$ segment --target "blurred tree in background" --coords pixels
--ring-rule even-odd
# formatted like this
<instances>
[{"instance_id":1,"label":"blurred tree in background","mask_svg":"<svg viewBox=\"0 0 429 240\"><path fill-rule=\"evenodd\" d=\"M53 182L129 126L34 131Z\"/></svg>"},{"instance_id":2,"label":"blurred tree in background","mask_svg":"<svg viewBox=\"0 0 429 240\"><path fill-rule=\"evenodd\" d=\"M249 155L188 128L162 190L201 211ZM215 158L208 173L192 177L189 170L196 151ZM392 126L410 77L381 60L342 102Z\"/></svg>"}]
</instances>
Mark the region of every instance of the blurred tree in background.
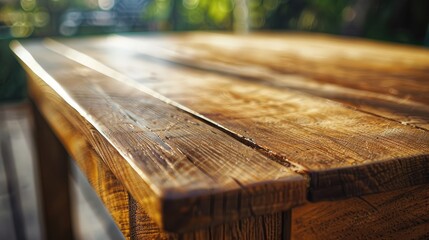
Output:
<instances>
[{"instance_id":1,"label":"blurred tree in background","mask_svg":"<svg viewBox=\"0 0 429 240\"><path fill-rule=\"evenodd\" d=\"M21 99L25 94L25 86L23 74L8 47L9 40L17 38L52 36L74 36L118 32L141 31L178 31L201 30L221 30L242 32L275 30L310 31L370 38L380 40L429 46L429 1L419 0L69 0L0 0L0 100Z\"/></svg>"}]
</instances>

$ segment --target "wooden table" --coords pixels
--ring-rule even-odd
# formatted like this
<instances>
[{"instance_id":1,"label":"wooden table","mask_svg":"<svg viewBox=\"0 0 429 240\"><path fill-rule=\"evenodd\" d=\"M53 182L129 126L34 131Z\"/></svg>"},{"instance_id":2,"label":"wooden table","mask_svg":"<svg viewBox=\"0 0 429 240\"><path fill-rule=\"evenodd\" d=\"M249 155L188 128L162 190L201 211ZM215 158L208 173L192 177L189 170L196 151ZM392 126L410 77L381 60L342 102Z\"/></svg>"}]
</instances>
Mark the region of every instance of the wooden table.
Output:
<instances>
[{"instance_id":1,"label":"wooden table","mask_svg":"<svg viewBox=\"0 0 429 240\"><path fill-rule=\"evenodd\" d=\"M334 239L429 238L429 53L428 49L322 35L263 33L244 35L212 33L172 33L165 34L116 35L70 39L50 39L14 42L11 46L29 75L29 91L35 106L42 185L48 236L54 239L64 239L64 235L71 237L68 204L66 154L70 154L76 161L102 200L126 238L137 239L310 239Z\"/></svg>"}]
</instances>

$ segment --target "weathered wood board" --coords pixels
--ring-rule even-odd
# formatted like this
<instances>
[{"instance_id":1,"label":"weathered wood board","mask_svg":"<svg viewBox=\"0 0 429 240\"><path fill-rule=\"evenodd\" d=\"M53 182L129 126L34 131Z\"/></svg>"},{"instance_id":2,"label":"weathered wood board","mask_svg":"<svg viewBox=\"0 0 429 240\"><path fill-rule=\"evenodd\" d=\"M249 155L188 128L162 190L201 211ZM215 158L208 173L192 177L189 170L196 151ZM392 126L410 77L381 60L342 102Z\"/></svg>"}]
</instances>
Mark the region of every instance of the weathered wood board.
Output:
<instances>
[{"instance_id":1,"label":"weathered wood board","mask_svg":"<svg viewBox=\"0 0 429 240\"><path fill-rule=\"evenodd\" d=\"M306 182L304 177L297 173L287 164L281 164L268 158L261 153L237 141L229 135L174 107L151 96L89 69L49 50L29 43L28 48L34 54L39 53L38 63L26 62L32 79L29 83L30 93L60 137L64 128L62 125L69 123L82 136L86 139L111 170L140 204L146 208L149 214L162 228L172 231L180 230L222 222L236 220L242 217L272 213L288 209L303 202L306 194ZM68 146L68 137L63 137L64 145ZM20 52L22 58L29 57L25 52ZM56 120L58 114L63 115L60 121ZM64 68L58 68L58 64L64 64Z\"/></svg>"},{"instance_id":2,"label":"weathered wood board","mask_svg":"<svg viewBox=\"0 0 429 240\"><path fill-rule=\"evenodd\" d=\"M127 44L121 44L122 48L131 49L140 54L209 71L223 72L273 87L295 89L348 104L360 110L365 111L410 125L429 129L429 103L427 70L429 66L429 50L415 47L382 43L357 39L334 37L326 35L304 34L281 34L271 33L244 35L239 36L224 34L188 33L180 35L176 34L163 38L143 36L125 37L116 36L117 40Z\"/></svg>"},{"instance_id":3,"label":"weathered wood board","mask_svg":"<svg viewBox=\"0 0 429 240\"><path fill-rule=\"evenodd\" d=\"M256 58L268 55L282 63L279 58L297 55L287 43L284 48L276 37L257 36L242 39L226 35L185 34L181 36L146 38L139 37L131 38L118 37L63 41L46 41L45 46L95 70L104 73L143 91L162 95L161 99L199 117L203 120L234 135L245 144L259 149L271 158L283 163L290 163L301 172L310 172L310 196L312 200L331 199L395 189L428 181L429 161L429 134L422 124L416 128L402 124L393 119L388 119L375 110L369 113L321 98L324 94L303 93L300 89L263 84L267 79L257 74L251 79L240 74L245 70L237 70L238 74L232 74L222 55L248 44L243 54L228 55L231 62L234 55L245 69L266 69L268 64ZM379 68L396 65L400 54L405 53L416 58L407 65L411 70L414 62L422 69L428 61L426 56L413 48L389 46L371 55L377 45L364 42L357 47L363 48L365 66L371 67L365 60L378 59L373 67L384 73ZM350 43L333 39L334 50L329 51L328 40L316 38L313 44L310 39L309 50L302 43L297 51L306 53L303 58L309 58L318 49L328 60L321 62L321 66L333 64L344 58L342 65L349 64L353 67L357 60L353 58L347 62L349 54L334 58L343 50L351 47ZM422 86L412 88L418 98L410 102L406 97L386 95L382 99L393 99L409 104L405 108L419 113L419 106L424 106L429 84L421 70L418 78ZM347 95L356 88L343 82L354 82L343 75L335 80L342 89L349 88L340 94ZM368 88L356 89L369 93L356 96L364 102L375 94ZM399 76L393 79L386 75L387 81L396 88L401 89ZM278 47L268 47L267 53L261 52L264 45L258 47L263 39ZM363 86L381 84L372 79L362 79ZM210 58L208 54L196 54L200 51L204 52L215 48L217 53ZM379 57L392 48L391 58ZM215 61L227 67L211 69ZM300 38L286 37L284 41L299 42ZM419 116L426 118L429 111L424 110ZM315 77L320 90L321 79ZM289 77L276 74L281 80ZM258 62L250 66L249 61ZM297 72L303 79L305 74ZM310 85L303 81L301 85ZM394 107L390 112L396 113ZM369 102L369 106L377 106Z\"/></svg>"},{"instance_id":4,"label":"weathered wood board","mask_svg":"<svg viewBox=\"0 0 429 240\"><path fill-rule=\"evenodd\" d=\"M30 75L29 87L31 96L66 148L76 159L109 209L127 238L143 232L135 224L137 217L148 218L160 227L160 231L191 232L190 239L196 238L198 229L205 228L200 238L211 231L219 233L237 224L253 228L258 221L272 221L272 234L285 234L273 225L285 223L281 212L309 201L330 200L395 190L429 182L429 51L424 49L315 35L257 34L242 36L207 33L186 33L154 36L108 36L74 39L51 39L14 43L12 47ZM124 211L136 212L131 219ZM239 221L250 218L249 226Z\"/></svg>"},{"instance_id":5,"label":"weathered wood board","mask_svg":"<svg viewBox=\"0 0 429 240\"><path fill-rule=\"evenodd\" d=\"M292 218L292 239L298 240L303 239L333 239L416 239L429 239L429 184L383 193L376 194L337 201L329 202L312 203L293 209Z\"/></svg>"}]
</instances>

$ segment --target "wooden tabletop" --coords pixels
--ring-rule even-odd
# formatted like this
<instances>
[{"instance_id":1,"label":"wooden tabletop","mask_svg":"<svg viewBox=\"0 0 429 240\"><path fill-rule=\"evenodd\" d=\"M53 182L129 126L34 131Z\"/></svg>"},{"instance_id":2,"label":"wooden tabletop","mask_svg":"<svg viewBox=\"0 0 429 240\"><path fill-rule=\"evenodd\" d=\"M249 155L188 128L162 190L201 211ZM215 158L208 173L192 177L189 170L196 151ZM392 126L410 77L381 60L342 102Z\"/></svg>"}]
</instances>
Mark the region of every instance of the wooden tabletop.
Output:
<instances>
[{"instance_id":1,"label":"wooden tabletop","mask_svg":"<svg viewBox=\"0 0 429 240\"><path fill-rule=\"evenodd\" d=\"M421 48L322 35L265 33L242 35L214 33L172 33L167 34L114 35L71 39L50 39L14 42L11 46L31 77L29 84L31 96L68 149L78 149L67 140L78 135L98 155L138 202L161 227L170 231L178 231L197 225L203 226L239 218L282 211L309 201L334 200L347 197L387 191L429 182L429 50Z\"/></svg>"}]
</instances>

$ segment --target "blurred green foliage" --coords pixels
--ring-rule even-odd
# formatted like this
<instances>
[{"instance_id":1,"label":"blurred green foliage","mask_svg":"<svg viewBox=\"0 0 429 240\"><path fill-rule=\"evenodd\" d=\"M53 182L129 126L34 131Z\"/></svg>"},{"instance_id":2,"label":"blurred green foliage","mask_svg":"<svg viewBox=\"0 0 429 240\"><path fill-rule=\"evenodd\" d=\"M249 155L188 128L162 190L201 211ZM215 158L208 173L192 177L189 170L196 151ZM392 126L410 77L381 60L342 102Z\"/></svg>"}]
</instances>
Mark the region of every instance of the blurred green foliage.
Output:
<instances>
[{"instance_id":1,"label":"blurred green foliage","mask_svg":"<svg viewBox=\"0 0 429 240\"><path fill-rule=\"evenodd\" d=\"M406 43L423 44L428 31L429 13L429 1L415 0L70 0L3 0L0 4L0 38L14 38L37 37L63 34L61 28L70 16L72 12L81 14L73 16L78 31L69 35L92 34L105 33L108 25L107 32L114 32L118 30L134 31L197 30L236 30L235 24L239 19L244 19L250 30L285 30L312 31L359 36ZM96 19L100 12L110 13L111 22L97 23ZM131 22L122 20L132 12L137 17ZM116 28L112 26L121 22L129 27L123 28Z\"/></svg>"},{"instance_id":2,"label":"blurred green foliage","mask_svg":"<svg viewBox=\"0 0 429 240\"><path fill-rule=\"evenodd\" d=\"M311 31L363 37L381 40L421 45L429 45L428 25L429 21L429 1L419 0L70 0L3 0L0 5L0 100L21 99L25 94L25 84L23 74L8 47L8 43L11 39L57 35L71 36L75 35L94 34L122 31L177 31L200 30L252 31L267 30Z\"/></svg>"},{"instance_id":3,"label":"blurred green foliage","mask_svg":"<svg viewBox=\"0 0 429 240\"><path fill-rule=\"evenodd\" d=\"M26 86L25 81L24 72L15 58L9 48L9 40L0 40L0 101L12 101L22 99L26 96Z\"/></svg>"}]
</instances>

